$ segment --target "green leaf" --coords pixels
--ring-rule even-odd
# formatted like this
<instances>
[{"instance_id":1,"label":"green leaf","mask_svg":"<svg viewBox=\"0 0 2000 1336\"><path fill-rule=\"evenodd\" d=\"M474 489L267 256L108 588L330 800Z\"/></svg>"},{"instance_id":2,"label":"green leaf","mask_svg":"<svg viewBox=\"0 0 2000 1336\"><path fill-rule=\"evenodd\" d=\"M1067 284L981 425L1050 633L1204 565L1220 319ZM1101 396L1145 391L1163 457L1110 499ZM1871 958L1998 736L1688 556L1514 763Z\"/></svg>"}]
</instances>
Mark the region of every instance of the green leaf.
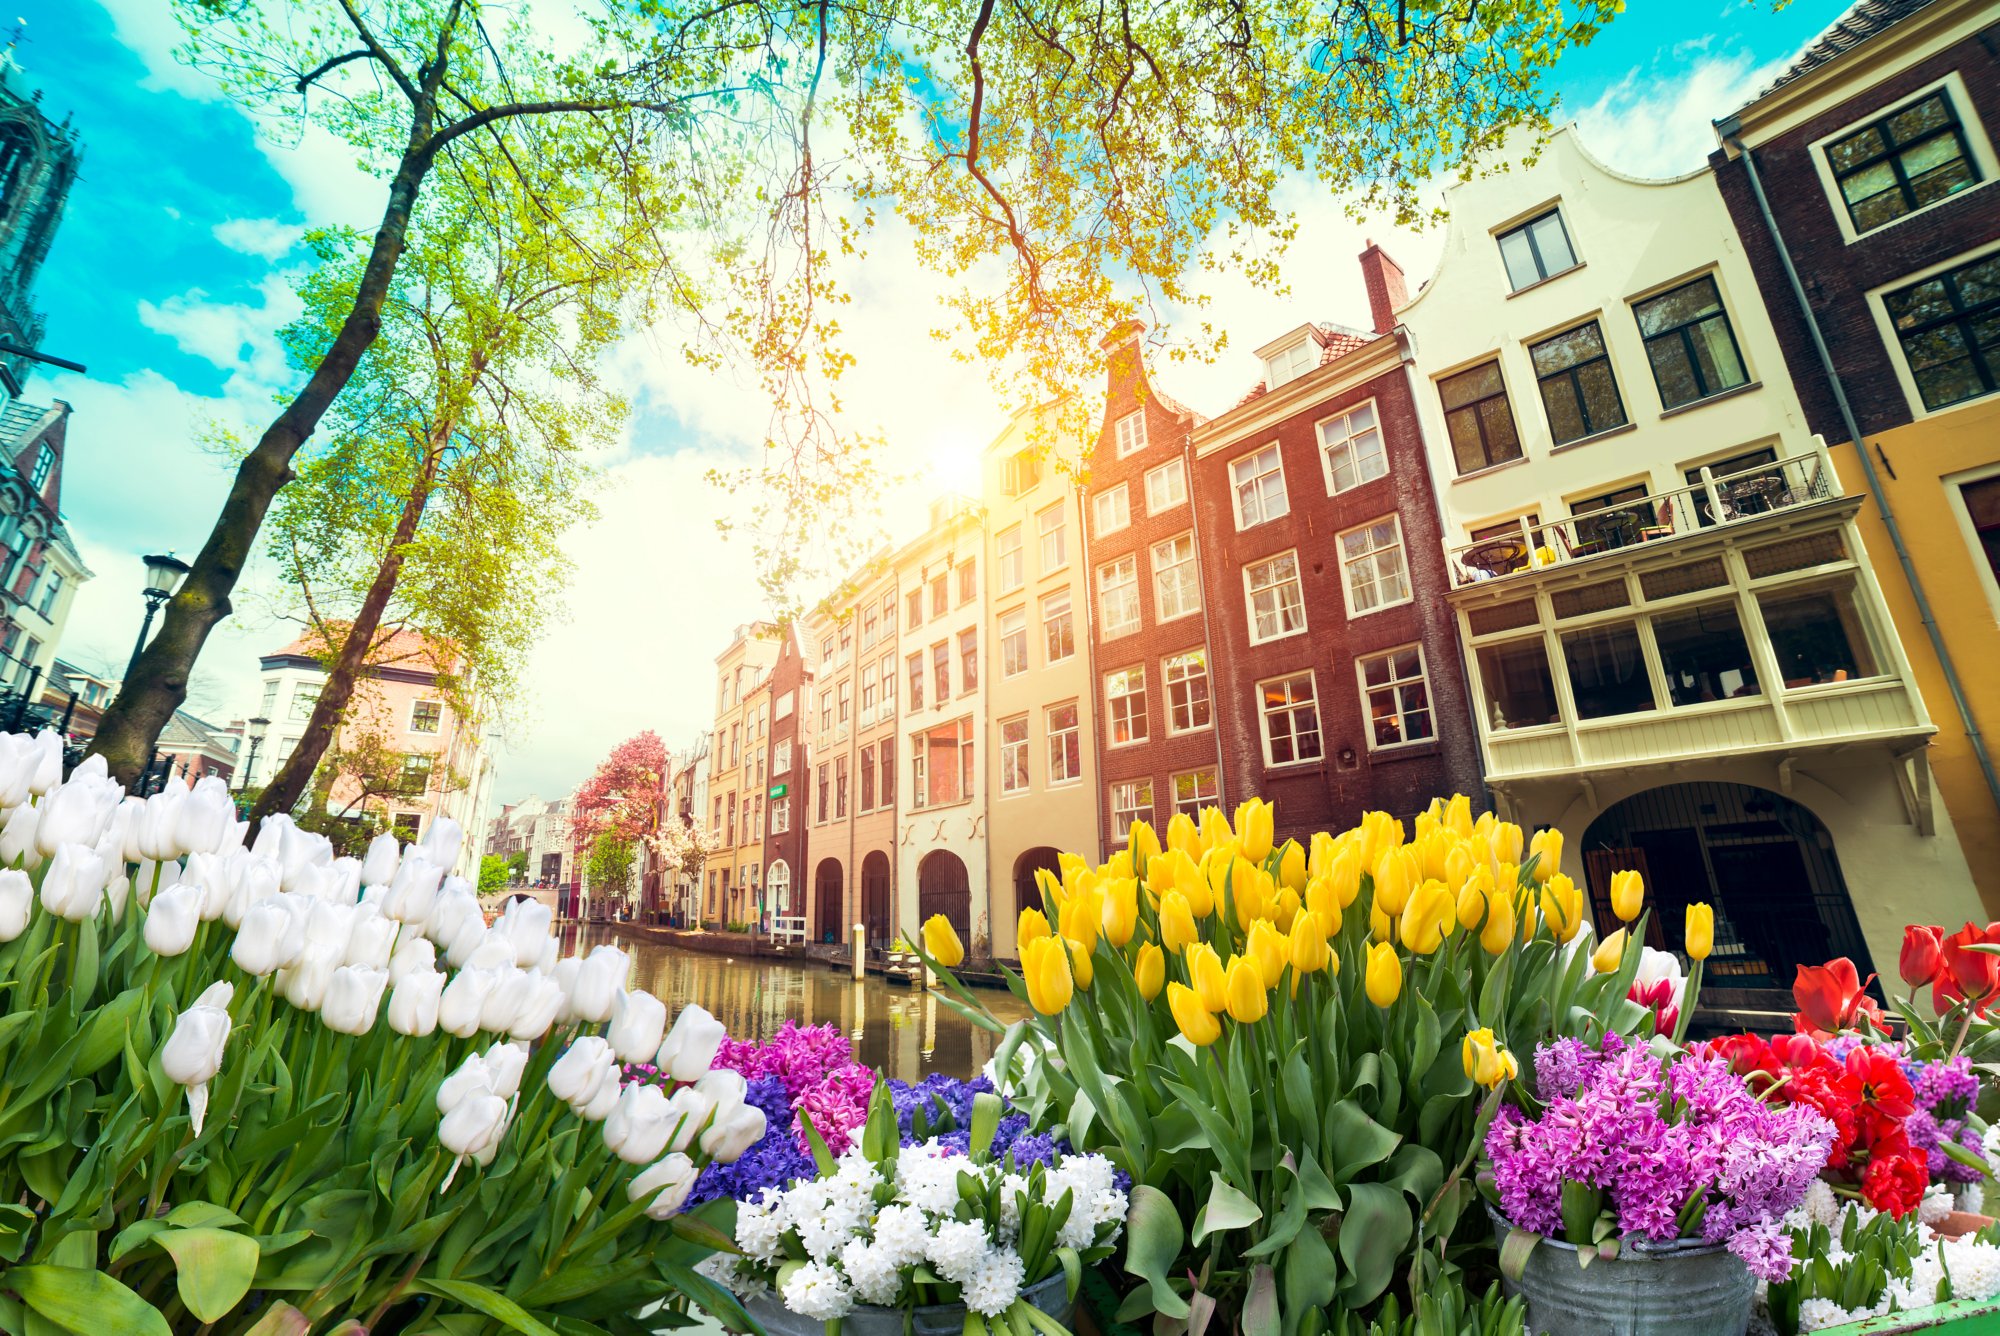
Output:
<instances>
[{"instance_id":1,"label":"green leaf","mask_svg":"<svg viewBox=\"0 0 2000 1336\"><path fill-rule=\"evenodd\" d=\"M162 1315L132 1290L99 1270L39 1263L7 1270L5 1283L36 1313L76 1332L116 1331L122 1336L174 1336Z\"/></svg>"},{"instance_id":2,"label":"green leaf","mask_svg":"<svg viewBox=\"0 0 2000 1336\"><path fill-rule=\"evenodd\" d=\"M976 1160L983 1160L992 1147L1002 1109L1002 1102L999 1096L991 1092L983 1092L975 1096L972 1104L969 1146L969 1154Z\"/></svg>"},{"instance_id":3,"label":"green leaf","mask_svg":"<svg viewBox=\"0 0 2000 1336\"><path fill-rule=\"evenodd\" d=\"M1401 1136L1376 1122L1353 1099L1343 1099L1330 1106L1326 1114L1327 1134L1323 1141L1332 1159L1329 1168L1335 1185L1343 1184L1362 1169L1386 1159L1401 1141Z\"/></svg>"},{"instance_id":4,"label":"green leaf","mask_svg":"<svg viewBox=\"0 0 2000 1336\"><path fill-rule=\"evenodd\" d=\"M1301 1326L1307 1314L1326 1307L1335 1299L1339 1266L1323 1234L1316 1228L1307 1228L1298 1233L1286 1250L1283 1261L1282 1288L1287 1332L1295 1331Z\"/></svg>"},{"instance_id":5,"label":"green leaf","mask_svg":"<svg viewBox=\"0 0 2000 1336\"><path fill-rule=\"evenodd\" d=\"M1082 1263L1079 1255L1073 1247L1063 1246L1055 1250L1064 1271L1066 1280L1065 1287L1067 1299L1073 1303L1079 1294L1082 1269Z\"/></svg>"},{"instance_id":6,"label":"green leaf","mask_svg":"<svg viewBox=\"0 0 2000 1336\"><path fill-rule=\"evenodd\" d=\"M309 1319L298 1309L285 1302L273 1302L265 1311L263 1316L243 1336L308 1336L311 1324Z\"/></svg>"},{"instance_id":7,"label":"green leaf","mask_svg":"<svg viewBox=\"0 0 2000 1336\"><path fill-rule=\"evenodd\" d=\"M1413 1230L1413 1218L1401 1192L1377 1183L1349 1183L1346 1188L1349 1204L1340 1227L1339 1254L1348 1272L1341 1285L1341 1298L1352 1307L1373 1302L1388 1286Z\"/></svg>"},{"instance_id":8,"label":"green leaf","mask_svg":"<svg viewBox=\"0 0 2000 1336\"><path fill-rule=\"evenodd\" d=\"M214 1226L222 1225L239 1226L246 1223L242 1218L227 1209L208 1201L195 1200L182 1203L169 1211L165 1219L168 1224L181 1227Z\"/></svg>"},{"instance_id":9,"label":"green leaf","mask_svg":"<svg viewBox=\"0 0 2000 1336\"><path fill-rule=\"evenodd\" d=\"M410 1286L414 1291L439 1295L479 1312L526 1336L558 1336L555 1332L514 1301L491 1289L465 1281L440 1278L421 1278Z\"/></svg>"},{"instance_id":10,"label":"green leaf","mask_svg":"<svg viewBox=\"0 0 2000 1336\"><path fill-rule=\"evenodd\" d=\"M177 1289L188 1310L204 1322L215 1323L234 1309L248 1291L260 1260L260 1249L253 1238L224 1229L203 1226L165 1230L157 1236L157 1243L175 1259Z\"/></svg>"},{"instance_id":11,"label":"green leaf","mask_svg":"<svg viewBox=\"0 0 2000 1336\"><path fill-rule=\"evenodd\" d=\"M1212 1233L1245 1228L1263 1218L1263 1212L1250 1197L1228 1184L1217 1174L1211 1171L1211 1193L1206 1203L1197 1214L1190 1237L1191 1243L1198 1246Z\"/></svg>"},{"instance_id":12,"label":"green leaf","mask_svg":"<svg viewBox=\"0 0 2000 1336\"><path fill-rule=\"evenodd\" d=\"M1132 1188L1127 1221L1126 1272L1148 1283L1153 1309L1172 1318L1186 1318L1189 1313L1187 1302L1170 1288L1166 1271L1176 1263L1185 1237L1181 1220L1171 1200L1157 1188L1145 1183Z\"/></svg>"},{"instance_id":13,"label":"green leaf","mask_svg":"<svg viewBox=\"0 0 2000 1336\"><path fill-rule=\"evenodd\" d=\"M1281 1336L1282 1329L1275 1275L1270 1266L1260 1264L1253 1269L1241 1314L1241 1329L1244 1336Z\"/></svg>"}]
</instances>

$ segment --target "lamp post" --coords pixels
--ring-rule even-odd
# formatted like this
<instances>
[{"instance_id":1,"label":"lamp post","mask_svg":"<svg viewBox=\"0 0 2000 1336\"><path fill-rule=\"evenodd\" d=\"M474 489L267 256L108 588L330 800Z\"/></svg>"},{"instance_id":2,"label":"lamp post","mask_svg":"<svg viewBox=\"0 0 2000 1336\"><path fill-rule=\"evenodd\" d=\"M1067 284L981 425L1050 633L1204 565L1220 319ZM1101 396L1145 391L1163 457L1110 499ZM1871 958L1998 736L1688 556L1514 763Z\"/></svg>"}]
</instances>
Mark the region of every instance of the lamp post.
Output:
<instances>
[{"instance_id":1,"label":"lamp post","mask_svg":"<svg viewBox=\"0 0 2000 1336\"><path fill-rule=\"evenodd\" d=\"M248 743L247 757L243 769L242 780L237 787L238 792L242 792L248 785L259 746L271 721L266 718L259 716L247 719L245 733Z\"/></svg>"},{"instance_id":2,"label":"lamp post","mask_svg":"<svg viewBox=\"0 0 2000 1336\"><path fill-rule=\"evenodd\" d=\"M128 680L135 671L138 660L146 644L153 620L159 609L174 593L181 579L192 567L169 553L162 555L150 555L143 558L146 570L146 581L142 594L146 602L146 613L125 675Z\"/></svg>"}]
</instances>

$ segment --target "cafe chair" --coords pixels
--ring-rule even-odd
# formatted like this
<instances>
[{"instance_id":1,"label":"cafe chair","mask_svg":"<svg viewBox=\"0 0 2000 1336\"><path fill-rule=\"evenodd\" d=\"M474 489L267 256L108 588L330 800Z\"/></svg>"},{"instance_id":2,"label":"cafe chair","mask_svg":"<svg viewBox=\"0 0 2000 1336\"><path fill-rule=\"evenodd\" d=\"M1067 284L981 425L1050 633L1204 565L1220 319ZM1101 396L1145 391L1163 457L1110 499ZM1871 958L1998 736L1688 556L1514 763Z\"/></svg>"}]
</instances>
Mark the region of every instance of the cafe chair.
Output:
<instances>
[{"instance_id":1,"label":"cafe chair","mask_svg":"<svg viewBox=\"0 0 2000 1336\"><path fill-rule=\"evenodd\" d=\"M1660 504L1655 523L1641 528L1639 532L1640 542L1648 542L1671 536L1675 532L1673 518L1674 498L1668 497Z\"/></svg>"}]
</instances>

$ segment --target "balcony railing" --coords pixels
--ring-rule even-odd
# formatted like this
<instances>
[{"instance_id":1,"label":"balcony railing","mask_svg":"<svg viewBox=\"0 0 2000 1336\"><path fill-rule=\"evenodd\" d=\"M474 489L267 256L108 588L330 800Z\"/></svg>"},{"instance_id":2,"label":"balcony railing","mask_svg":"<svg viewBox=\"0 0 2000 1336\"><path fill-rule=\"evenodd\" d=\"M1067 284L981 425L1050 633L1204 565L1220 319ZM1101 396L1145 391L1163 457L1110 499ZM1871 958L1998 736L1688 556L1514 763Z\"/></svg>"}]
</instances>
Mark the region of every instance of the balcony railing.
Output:
<instances>
[{"instance_id":1,"label":"balcony railing","mask_svg":"<svg viewBox=\"0 0 2000 1336\"><path fill-rule=\"evenodd\" d=\"M1446 545L1447 563L1455 588L1589 559L1646 544L1673 540L1840 496L1840 485L1827 455L1815 450L1718 476L1704 465L1694 485L1664 493L1646 495L1555 520L1539 521L1524 515L1515 527L1458 546Z\"/></svg>"}]
</instances>

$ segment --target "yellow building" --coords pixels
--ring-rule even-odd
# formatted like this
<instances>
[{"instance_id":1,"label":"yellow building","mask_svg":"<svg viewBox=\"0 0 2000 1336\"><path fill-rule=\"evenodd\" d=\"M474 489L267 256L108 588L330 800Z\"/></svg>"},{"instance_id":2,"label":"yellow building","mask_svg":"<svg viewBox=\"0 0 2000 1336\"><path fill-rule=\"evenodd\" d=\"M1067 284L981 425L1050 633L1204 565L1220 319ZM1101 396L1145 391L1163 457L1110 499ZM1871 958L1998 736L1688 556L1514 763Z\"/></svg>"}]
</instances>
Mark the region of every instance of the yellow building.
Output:
<instances>
[{"instance_id":1,"label":"yellow building","mask_svg":"<svg viewBox=\"0 0 2000 1336\"><path fill-rule=\"evenodd\" d=\"M760 621L742 625L717 660L717 713L709 753L709 824L722 847L707 862L700 906L701 918L713 928L751 922L758 912L757 892L761 888L770 713L769 673L777 657L781 635L774 624Z\"/></svg>"}]
</instances>

